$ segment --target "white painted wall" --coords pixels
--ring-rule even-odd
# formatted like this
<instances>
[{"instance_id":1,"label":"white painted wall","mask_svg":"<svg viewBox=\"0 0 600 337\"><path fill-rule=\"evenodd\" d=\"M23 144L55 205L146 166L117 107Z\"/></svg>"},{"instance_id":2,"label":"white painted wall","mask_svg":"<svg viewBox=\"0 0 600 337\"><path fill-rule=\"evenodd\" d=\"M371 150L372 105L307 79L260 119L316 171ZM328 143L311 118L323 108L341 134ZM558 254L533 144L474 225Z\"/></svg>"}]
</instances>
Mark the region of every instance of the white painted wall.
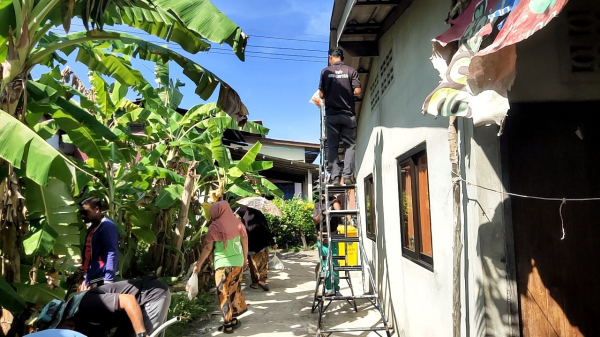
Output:
<instances>
[{"instance_id":1,"label":"white painted wall","mask_svg":"<svg viewBox=\"0 0 600 337\"><path fill-rule=\"evenodd\" d=\"M297 161L305 162L305 152L304 148L300 148L288 147L280 145L266 144L262 144L260 154L268 155L269 156ZM244 150L248 150L255 144L250 144L247 146L241 146Z\"/></svg>"},{"instance_id":2,"label":"white painted wall","mask_svg":"<svg viewBox=\"0 0 600 337\"><path fill-rule=\"evenodd\" d=\"M452 336L452 205L449 154L446 128L448 119L420 115L422 101L437 86L439 79L429 60L431 53L431 39L447 28L443 22L448 10L447 3L433 0L422 0L414 3L380 41L380 56L393 47L395 80L376 107L370 107L370 85L366 88L357 141L357 177L360 198L364 198L363 181L368 174L374 175L378 229L377 242L364 238L365 248L371 256L386 312L395 326L398 336ZM462 336L519 336L517 307L518 294L510 285L507 267L505 204L502 195L469 186L463 190L464 245L462 274ZM561 42L566 14L562 15L545 28L517 46L517 77L509 97L512 102L599 100L600 96L600 82L578 82L564 75L565 47ZM427 143L434 266L432 273L402 256L396 158L423 142ZM461 154L463 158L462 172L470 182L498 190L503 190L499 139L496 126L473 128L470 120L461 120ZM374 78L379 66L376 58L369 78ZM364 224L364 206L360 205ZM575 3L585 0L571 0Z\"/></svg>"},{"instance_id":3,"label":"white painted wall","mask_svg":"<svg viewBox=\"0 0 600 337\"><path fill-rule=\"evenodd\" d=\"M386 312L394 324L399 336L452 336L452 210L450 165L447 135L447 119L421 115L421 108L424 98L439 84L439 77L429 61L432 49L431 39L446 29L443 19L448 13L448 3L435 0L423 0L414 2L397 22L380 40L380 55L384 55L393 47L394 61L394 82L387 92L381 95L380 106L370 109L370 88L367 88L359 123L357 143L357 177L359 184L359 198L364 196L362 180L371 173L374 178L378 233L376 242L365 238L365 249L372 254L377 277ZM427 144L434 266L433 272L426 269L403 257L401 249L400 218L396 158L423 142ZM373 64L370 78L374 78L378 65L377 59ZM364 224L364 206L361 205L362 219Z\"/></svg>"}]
</instances>

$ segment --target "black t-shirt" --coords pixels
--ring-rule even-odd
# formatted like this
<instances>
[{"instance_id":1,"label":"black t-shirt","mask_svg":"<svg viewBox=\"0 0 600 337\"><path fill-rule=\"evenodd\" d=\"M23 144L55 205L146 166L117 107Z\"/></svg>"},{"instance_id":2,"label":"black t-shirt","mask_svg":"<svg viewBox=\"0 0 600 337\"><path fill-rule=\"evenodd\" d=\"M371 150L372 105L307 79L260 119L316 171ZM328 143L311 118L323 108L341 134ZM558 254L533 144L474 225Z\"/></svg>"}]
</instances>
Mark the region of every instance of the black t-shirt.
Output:
<instances>
[{"instance_id":1,"label":"black t-shirt","mask_svg":"<svg viewBox=\"0 0 600 337\"><path fill-rule=\"evenodd\" d=\"M341 222L341 218L339 217L330 217L330 229L331 233L337 233L337 230L338 226ZM322 208L325 204L322 202L318 202L314 204L313 218L318 216L322 212ZM329 210L333 209L333 203L336 202L340 202L335 199L332 199L328 204L328 208ZM326 218L324 217L322 218L323 226L326 226ZM320 229L320 223L316 223L316 228L318 232Z\"/></svg>"},{"instance_id":2,"label":"black t-shirt","mask_svg":"<svg viewBox=\"0 0 600 337\"><path fill-rule=\"evenodd\" d=\"M351 67L340 62L337 62L332 65L322 70L320 78L319 89L324 93L326 113L330 115L339 114L348 114L355 115L354 89L361 87L357 71Z\"/></svg>"},{"instance_id":3,"label":"black t-shirt","mask_svg":"<svg viewBox=\"0 0 600 337\"><path fill-rule=\"evenodd\" d=\"M148 303L156 301L165 296L165 293L169 291L167 286L156 278L145 277L138 279L117 282L108 284L88 290L82 299L77 313L74 318L76 326L76 330L90 336L105 336L107 331L129 321L125 311L119 309L119 303L118 298L120 294L129 294L135 296L139 305L143 307Z\"/></svg>"}]
</instances>

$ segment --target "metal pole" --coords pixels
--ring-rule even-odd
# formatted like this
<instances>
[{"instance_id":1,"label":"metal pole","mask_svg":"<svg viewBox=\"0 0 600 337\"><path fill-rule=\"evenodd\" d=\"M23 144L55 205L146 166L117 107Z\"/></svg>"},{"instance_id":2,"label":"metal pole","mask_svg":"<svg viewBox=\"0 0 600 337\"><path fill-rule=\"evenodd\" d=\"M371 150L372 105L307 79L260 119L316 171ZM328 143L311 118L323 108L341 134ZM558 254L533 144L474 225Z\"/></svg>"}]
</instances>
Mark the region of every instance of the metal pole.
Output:
<instances>
[{"instance_id":1,"label":"metal pole","mask_svg":"<svg viewBox=\"0 0 600 337\"><path fill-rule=\"evenodd\" d=\"M313 199L313 191L312 193L313 186L313 182L312 173L310 169L309 168L307 175L307 181L308 179L307 186L307 196L309 201L312 201Z\"/></svg>"}]
</instances>

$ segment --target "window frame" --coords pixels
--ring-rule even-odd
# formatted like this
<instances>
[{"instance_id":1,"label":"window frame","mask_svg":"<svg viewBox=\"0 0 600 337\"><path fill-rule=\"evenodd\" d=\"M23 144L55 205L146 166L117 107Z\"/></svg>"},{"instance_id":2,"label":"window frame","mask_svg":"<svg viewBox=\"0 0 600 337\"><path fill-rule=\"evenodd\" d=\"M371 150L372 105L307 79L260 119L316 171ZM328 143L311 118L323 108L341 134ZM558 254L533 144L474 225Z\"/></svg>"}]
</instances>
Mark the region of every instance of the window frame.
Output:
<instances>
[{"instance_id":1,"label":"window frame","mask_svg":"<svg viewBox=\"0 0 600 337\"><path fill-rule=\"evenodd\" d=\"M400 219L400 228L401 238L402 256L427 269L433 271L434 264L433 261L433 256L431 257L421 253L421 216L419 200L418 183L418 172L415 157L423 152L427 157L426 143L422 143L396 158L398 185L398 203ZM404 241L403 217L402 196L403 187L402 178L402 172L401 168L407 164L405 163L409 163L411 170L411 190L412 194L414 234L415 240L414 251L409 250ZM427 165L427 188L429 191L429 165ZM429 207L429 212L430 226L431 228L431 207ZM428 199L429 205L431 205L429 196L428 192ZM430 231L433 238L433 234L430 227Z\"/></svg>"},{"instance_id":2,"label":"window frame","mask_svg":"<svg viewBox=\"0 0 600 337\"><path fill-rule=\"evenodd\" d=\"M363 183L364 192L365 218L365 229L366 237L371 240L376 242L377 230L377 223L375 214L374 185L374 181L373 174L369 174L364 178ZM370 202L370 208L371 209L367 210L367 204L366 199L367 193L368 191ZM374 232L370 232L370 225L373 225ZM371 215L371 220L370 222L368 216L369 214L369 210ZM371 188L367 191L367 185L368 183Z\"/></svg>"}]
</instances>

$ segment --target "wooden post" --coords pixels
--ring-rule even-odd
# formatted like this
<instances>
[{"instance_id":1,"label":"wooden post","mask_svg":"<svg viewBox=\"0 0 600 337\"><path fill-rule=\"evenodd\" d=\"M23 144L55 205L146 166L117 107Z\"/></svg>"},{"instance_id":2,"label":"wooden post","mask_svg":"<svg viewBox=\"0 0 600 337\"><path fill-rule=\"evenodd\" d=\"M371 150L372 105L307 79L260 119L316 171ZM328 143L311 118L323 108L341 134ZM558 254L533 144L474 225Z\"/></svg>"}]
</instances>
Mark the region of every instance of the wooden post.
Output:
<instances>
[{"instance_id":1,"label":"wooden post","mask_svg":"<svg viewBox=\"0 0 600 337\"><path fill-rule=\"evenodd\" d=\"M184 185L184 190L182 195L181 206L177 225L175 231L175 239L176 237L175 247L177 250L175 253L172 268L173 275L178 275L177 269L179 257L179 249L180 251L183 243L185 227L188 221L188 213L192 197L195 178L195 170L198 165L198 161L193 161L189 166Z\"/></svg>"},{"instance_id":2,"label":"wooden post","mask_svg":"<svg viewBox=\"0 0 600 337\"><path fill-rule=\"evenodd\" d=\"M310 169L308 170L307 171L307 197L308 201L312 202L313 198L313 182L312 173Z\"/></svg>"},{"instance_id":3,"label":"wooden post","mask_svg":"<svg viewBox=\"0 0 600 337\"><path fill-rule=\"evenodd\" d=\"M454 227L453 248L453 337L461 337L461 258L463 246L462 239L461 217L460 210L460 155L458 149L458 122L457 117L451 117L449 122L448 135L450 150L450 157L452 169L453 195L453 223Z\"/></svg>"}]
</instances>

